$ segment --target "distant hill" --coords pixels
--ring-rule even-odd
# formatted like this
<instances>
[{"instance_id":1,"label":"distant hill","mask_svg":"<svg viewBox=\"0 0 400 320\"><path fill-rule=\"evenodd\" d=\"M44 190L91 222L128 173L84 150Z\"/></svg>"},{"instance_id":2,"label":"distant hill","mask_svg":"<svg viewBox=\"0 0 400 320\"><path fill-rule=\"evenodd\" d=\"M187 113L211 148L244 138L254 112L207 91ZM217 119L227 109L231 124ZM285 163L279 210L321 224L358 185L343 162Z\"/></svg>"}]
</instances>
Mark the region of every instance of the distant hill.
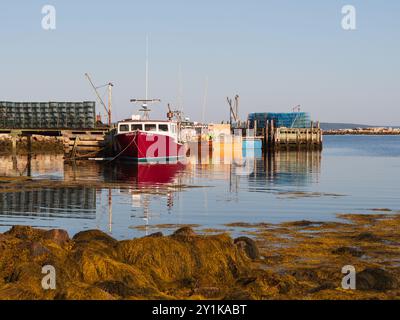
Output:
<instances>
[{"instance_id":1,"label":"distant hill","mask_svg":"<svg viewBox=\"0 0 400 320\"><path fill-rule=\"evenodd\" d=\"M388 126L377 126L367 125L348 123L321 123L321 128L324 130L336 130L345 129L364 128L384 127L390 127ZM400 128L395 126L394 126L391 128Z\"/></svg>"}]
</instances>

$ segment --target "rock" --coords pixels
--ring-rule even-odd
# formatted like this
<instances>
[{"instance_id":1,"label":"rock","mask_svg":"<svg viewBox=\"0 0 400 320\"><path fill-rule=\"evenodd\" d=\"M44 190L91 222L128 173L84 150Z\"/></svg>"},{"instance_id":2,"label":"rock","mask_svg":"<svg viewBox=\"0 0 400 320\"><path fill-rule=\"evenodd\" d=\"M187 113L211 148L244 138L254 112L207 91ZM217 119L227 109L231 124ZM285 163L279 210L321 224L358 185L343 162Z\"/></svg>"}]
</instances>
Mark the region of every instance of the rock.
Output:
<instances>
[{"instance_id":1,"label":"rock","mask_svg":"<svg viewBox=\"0 0 400 320\"><path fill-rule=\"evenodd\" d=\"M76 234L73 238L74 241L80 243L78 242L83 242L98 241L103 242L109 245L115 245L118 241L107 234L99 230L87 230L89 231L84 231Z\"/></svg>"},{"instance_id":2,"label":"rock","mask_svg":"<svg viewBox=\"0 0 400 320\"><path fill-rule=\"evenodd\" d=\"M398 283L396 278L388 272L382 269L376 268L368 268L361 272L356 275L356 286L357 290L361 290L366 291L370 290L377 291L384 291L396 289L398 288Z\"/></svg>"},{"instance_id":3,"label":"rock","mask_svg":"<svg viewBox=\"0 0 400 320\"><path fill-rule=\"evenodd\" d=\"M234 242L237 246L241 247L249 258L253 260L259 259L260 255L259 250L255 241L247 237L240 237L236 239L235 238Z\"/></svg>"},{"instance_id":4,"label":"rock","mask_svg":"<svg viewBox=\"0 0 400 320\"><path fill-rule=\"evenodd\" d=\"M62 291L57 293L54 299L57 300L115 300L115 297L111 294L100 288L80 283L71 283Z\"/></svg>"},{"instance_id":5,"label":"rock","mask_svg":"<svg viewBox=\"0 0 400 320\"><path fill-rule=\"evenodd\" d=\"M0 234L0 242L5 241L9 239L9 236L2 234Z\"/></svg>"},{"instance_id":6,"label":"rock","mask_svg":"<svg viewBox=\"0 0 400 320\"><path fill-rule=\"evenodd\" d=\"M291 226L302 227L306 227L311 226L317 223L314 222L305 220L301 220L303 221L297 221L289 223Z\"/></svg>"},{"instance_id":7,"label":"rock","mask_svg":"<svg viewBox=\"0 0 400 320\"><path fill-rule=\"evenodd\" d=\"M181 240L189 240L194 237L196 237L196 233L194 231L191 227L182 227L173 233L172 237L177 238Z\"/></svg>"},{"instance_id":8,"label":"rock","mask_svg":"<svg viewBox=\"0 0 400 320\"><path fill-rule=\"evenodd\" d=\"M29 248L30 252L33 257L36 257L48 254L51 254L51 251L40 243L38 242L34 242L30 244Z\"/></svg>"},{"instance_id":9,"label":"rock","mask_svg":"<svg viewBox=\"0 0 400 320\"><path fill-rule=\"evenodd\" d=\"M158 238L163 237L163 233L161 232L158 232L151 234L145 237L148 238Z\"/></svg>"},{"instance_id":10,"label":"rock","mask_svg":"<svg viewBox=\"0 0 400 320\"><path fill-rule=\"evenodd\" d=\"M362 257L365 253L362 251L356 248L348 247L340 247L332 251L332 254L339 255L350 255L356 257Z\"/></svg>"},{"instance_id":11,"label":"rock","mask_svg":"<svg viewBox=\"0 0 400 320\"><path fill-rule=\"evenodd\" d=\"M95 285L104 291L109 293L113 295L117 295L122 297L126 297L131 296L135 294L135 291L127 286L126 284L120 281L105 281L98 283Z\"/></svg>"},{"instance_id":12,"label":"rock","mask_svg":"<svg viewBox=\"0 0 400 320\"><path fill-rule=\"evenodd\" d=\"M359 241L366 241L377 242L382 240L376 236L372 233L368 232L363 232L356 236L355 239Z\"/></svg>"},{"instance_id":13,"label":"rock","mask_svg":"<svg viewBox=\"0 0 400 320\"><path fill-rule=\"evenodd\" d=\"M212 287L222 285L231 285L248 267L249 262L243 255L239 253L232 240L228 235L199 236L191 237L189 242L181 239L188 239L180 233L179 234L171 237L143 238L119 242L116 248L118 258L125 263L133 266L151 276L151 279L160 286L170 286L171 282L177 284L182 283L186 287L192 287L195 282L197 287ZM192 279L189 284L186 279Z\"/></svg>"},{"instance_id":14,"label":"rock","mask_svg":"<svg viewBox=\"0 0 400 320\"><path fill-rule=\"evenodd\" d=\"M310 290L309 291L310 294L318 293L318 292L326 290L332 290L336 289L336 285L330 282L326 282L319 286Z\"/></svg>"},{"instance_id":15,"label":"rock","mask_svg":"<svg viewBox=\"0 0 400 320\"><path fill-rule=\"evenodd\" d=\"M221 296L221 289L217 287L203 287L201 288L196 288L193 292L194 295L199 295L204 297L208 299L215 299Z\"/></svg>"},{"instance_id":16,"label":"rock","mask_svg":"<svg viewBox=\"0 0 400 320\"><path fill-rule=\"evenodd\" d=\"M91 243L83 243L70 255L71 259L77 267L78 273L81 278L87 284L93 284L105 281L121 281L132 287L150 286L149 281L144 272L135 267L122 262L114 256L113 249L109 249L99 248Z\"/></svg>"},{"instance_id":17,"label":"rock","mask_svg":"<svg viewBox=\"0 0 400 320\"><path fill-rule=\"evenodd\" d=\"M317 282L319 279L318 273L316 270L312 269L299 269L294 271L289 275L291 275L295 278L300 281L306 281Z\"/></svg>"},{"instance_id":18,"label":"rock","mask_svg":"<svg viewBox=\"0 0 400 320\"><path fill-rule=\"evenodd\" d=\"M245 290L235 290L233 291L232 291L223 298L223 300L243 301L256 300L255 296L251 293Z\"/></svg>"},{"instance_id":19,"label":"rock","mask_svg":"<svg viewBox=\"0 0 400 320\"><path fill-rule=\"evenodd\" d=\"M5 238L0 243L0 300L9 298L24 299L76 299L80 300L97 299L170 299L194 296L201 298L222 298L232 291L232 283L241 291L239 278L250 278L251 262L240 252L230 236L226 234L203 236L197 236L192 229L187 227L179 229L173 236L165 237L160 232L144 238L122 241L118 241L103 232L96 230L81 232L70 239L64 230L42 230L25 227L14 227L0 238ZM41 283L43 278L42 269L43 265L52 265L57 271L57 290L43 290ZM250 282L242 296L247 298L258 297L258 293L253 294L254 282ZM240 297L235 291L233 296ZM69 245L55 245L56 243Z\"/></svg>"},{"instance_id":20,"label":"rock","mask_svg":"<svg viewBox=\"0 0 400 320\"><path fill-rule=\"evenodd\" d=\"M60 245L70 240L69 236L67 232L67 231L60 229L52 229L54 230L50 230L44 233L43 238L44 239L53 241Z\"/></svg>"},{"instance_id":21,"label":"rock","mask_svg":"<svg viewBox=\"0 0 400 320\"><path fill-rule=\"evenodd\" d=\"M253 277L243 277L239 279L238 279L237 283L241 285L246 286L252 283L253 283L259 279L255 276L251 276Z\"/></svg>"},{"instance_id":22,"label":"rock","mask_svg":"<svg viewBox=\"0 0 400 320\"><path fill-rule=\"evenodd\" d=\"M27 226L13 226L10 230L4 233L4 235L8 235L22 240L32 239L36 239L41 238L46 231L38 229L35 229L31 227Z\"/></svg>"}]
</instances>

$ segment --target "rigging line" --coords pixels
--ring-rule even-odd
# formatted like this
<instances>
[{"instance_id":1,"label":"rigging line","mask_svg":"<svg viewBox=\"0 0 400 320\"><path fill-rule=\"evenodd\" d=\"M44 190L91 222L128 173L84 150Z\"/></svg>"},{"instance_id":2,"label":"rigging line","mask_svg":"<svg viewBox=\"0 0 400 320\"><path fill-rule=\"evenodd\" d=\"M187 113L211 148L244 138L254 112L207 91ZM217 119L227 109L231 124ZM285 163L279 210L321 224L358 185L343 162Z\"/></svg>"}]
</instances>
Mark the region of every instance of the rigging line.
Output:
<instances>
[{"instance_id":1,"label":"rigging line","mask_svg":"<svg viewBox=\"0 0 400 320\"><path fill-rule=\"evenodd\" d=\"M126 148L125 148L120 152L113 158L106 162L109 163L115 160L123 154L128 148L132 146L133 143L135 143L137 148L138 148L138 151L140 151L139 148L136 143L135 139L133 138L131 142L130 142Z\"/></svg>"},{"instance_id":2,"label":"rigging line","mask_svg":"<svg viewBox=\"0 0 400 320\"><path fill-rule=\"evenodd\" d=\"M86 158L90 156L95 155L104 150L105 149L104 147L102 148L97 151L92 152L87 154L82 155L69 158L66 159L66 161L72 161L77 159Z\"/></svg>"}]
</instances>

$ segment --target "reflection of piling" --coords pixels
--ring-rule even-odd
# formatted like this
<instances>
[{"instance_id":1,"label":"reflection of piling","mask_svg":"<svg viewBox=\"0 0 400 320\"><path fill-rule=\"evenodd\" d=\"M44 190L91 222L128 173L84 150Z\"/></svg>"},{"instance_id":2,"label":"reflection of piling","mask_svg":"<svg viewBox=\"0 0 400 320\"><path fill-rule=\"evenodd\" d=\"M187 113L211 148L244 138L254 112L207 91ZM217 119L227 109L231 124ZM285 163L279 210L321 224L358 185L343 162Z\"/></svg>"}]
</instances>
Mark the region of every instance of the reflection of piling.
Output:
<instances>
[{"instance_id":1,"label":"reflection of piling","mask_svg":"<svg viewBox=\"0 0 400 320\"><path fill-rule=\"evenodd\" d=\"M13 169L16 173L18 167L17 158L17 142L18 134L14 132L11 132L10 137L11 135L12 145L12 153Z\"/></svg>"},{"instance_id":2,"label":"reflection of piling","mask_svg":"<svg viewBox=\"0 0 400 320\"><path fill-rule=\"evenodd\" d=\"M316 150L304 149L302 150L291 150L289 151L283 150L275 152L269 152L263 155L263 157L258 164L262 170L254 170L254 176L262 179L263 183L267 180L275 183L276 184L282 183L286 185L288 182L302 185L307 183L313 179L319 179L319 175L321 170L321 150Z\"/></svg>"},{"instance_id":3,"label":"reflection of piling","mask_svg":"<svg viewBox=\"0 0 400 320\"><path fill-rule=\"evenodd\" d=\"M109 225L109 232L112 233L112 191L110 187L108 190L108 209Z\"/></svg>"}]
</instances>

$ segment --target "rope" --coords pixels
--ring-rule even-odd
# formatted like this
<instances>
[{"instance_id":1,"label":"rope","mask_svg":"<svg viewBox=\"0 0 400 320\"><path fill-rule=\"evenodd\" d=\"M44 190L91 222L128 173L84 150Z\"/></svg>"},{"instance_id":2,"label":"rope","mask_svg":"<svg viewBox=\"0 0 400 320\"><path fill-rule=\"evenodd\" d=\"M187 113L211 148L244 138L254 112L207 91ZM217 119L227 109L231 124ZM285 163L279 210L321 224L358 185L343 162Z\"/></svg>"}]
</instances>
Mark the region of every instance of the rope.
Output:
<instances>
[{"instance_id":1,"label":"rope","mask_svg":"<svg viewBox=\"0 0 400 320\"><path fill-rule=\"evenodd\" d=\"M138 149L139 153L140 151L140 150L137 144L136 143L135 139L132 139L132 140L126 148L125 148L113 158L106 162L109 163L115 160L119 157L134 143ZM137 130L136 133L138 132Z\"/></svg>"},{"instance_id":2,"label":"rope","mask_svg":"<svg viewBox=\"0 0 400 320\"><path fill-rule=\"evenodd\" d=\"M102 148L97 151L92 152L87 154L73 157L68 158L67 160L70 161L77 159L84 158L86 158L92 155L96 155L99 152L104 150L105 149L104 147Z\"/></svg>"},{"instance_id":3,"label":"rope","mask_svg":"<svg viewBox=\"0 0 400 320\"><path fill-rule=\"evenodd\" d=\"M140 151L140 149L135 140L134 138L129 144L128 146L127 146L120 152L114 157L106 162L107 163L109 163L115 160L121 156L128 148L132 146L132 144L135 144L138 150L139 153ZM86 158L92 155L96 155L99 152L105 149L106 148L101 148L100 150L87 154L79 156L71 157L66 160L68 161L72 161L76 159L85 158ZM138 130L135 132L137 133L140 131Z\"/></svg>"}]
</instances>

